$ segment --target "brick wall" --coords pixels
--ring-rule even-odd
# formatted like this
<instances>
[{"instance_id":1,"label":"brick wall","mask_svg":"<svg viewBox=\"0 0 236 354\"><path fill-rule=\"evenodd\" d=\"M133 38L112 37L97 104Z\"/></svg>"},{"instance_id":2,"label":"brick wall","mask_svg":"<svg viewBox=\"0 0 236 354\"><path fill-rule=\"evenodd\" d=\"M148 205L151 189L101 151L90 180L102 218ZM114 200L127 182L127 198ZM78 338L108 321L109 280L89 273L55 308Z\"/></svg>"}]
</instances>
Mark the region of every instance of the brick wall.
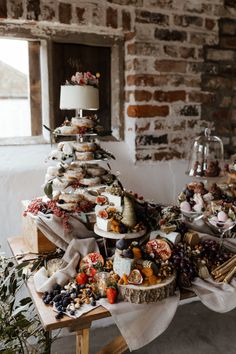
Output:
<instances>
[{"instance_id":1,"label":"brick wall","mask_svg":"<svg viewBox=\"0 0 236 354\"><path fill-rule=\"evenodd\" d=\"M130 139L133 139L134 154L137 161L155 161L186 158L192 139L208 126L215 127L216 133L224 139L227 153L235 153L236 141L234 134L236 130L236 70L234 65L236 58L236 0L230 0L93 0L88 1L72 0L57 1L47 0L0 0L0 21L25 21L33 26L37 23L46 23L50 28L50 23L62 28L75 28L91 31L124 36L125 42L125 73L124 102L126 125Z\"/></svg>"}]
</instances>

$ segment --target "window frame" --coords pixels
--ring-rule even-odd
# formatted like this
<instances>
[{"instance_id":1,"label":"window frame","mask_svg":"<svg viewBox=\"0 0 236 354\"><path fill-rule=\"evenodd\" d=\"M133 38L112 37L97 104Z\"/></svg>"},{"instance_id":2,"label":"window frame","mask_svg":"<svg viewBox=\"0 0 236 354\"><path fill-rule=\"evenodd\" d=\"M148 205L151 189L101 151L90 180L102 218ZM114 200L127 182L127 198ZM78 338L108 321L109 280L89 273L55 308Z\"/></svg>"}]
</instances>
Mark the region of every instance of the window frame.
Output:
<instances>
[{"instance_id":1,"label":"window frame","mask_svg":"<svg viewBox=\"0 0 236 354\"><path fill-rule=\"evenodd\" d=\"M123 63L124 53L124 41L122 37L115 35L98 34L83 32L79 32L72 29L64 30L56 28L52 25L52 29L47 26L37 25L32 27L28 24L22 25L3 23L0 26L0 37L5 38L20 39L29 41L32 52L32 58L29 58L30 92L30 96L31 114L31 127L32 133L36 133L37 135L22 137L18 137L0 138L0 145L24 145L50 143L50 132L42 128L47 125L51 130L55 128L54 122L53 95L52 46L53 42L81 44L95 46L107 46L111 48L111 123L112 134L101 139L108 141L120 141L124 139L124 114L123 110L124 102L124 96L123 92L124 82L124 67ZM40 45L35 44L40 42Z\"/></svg>"}]
</instances>

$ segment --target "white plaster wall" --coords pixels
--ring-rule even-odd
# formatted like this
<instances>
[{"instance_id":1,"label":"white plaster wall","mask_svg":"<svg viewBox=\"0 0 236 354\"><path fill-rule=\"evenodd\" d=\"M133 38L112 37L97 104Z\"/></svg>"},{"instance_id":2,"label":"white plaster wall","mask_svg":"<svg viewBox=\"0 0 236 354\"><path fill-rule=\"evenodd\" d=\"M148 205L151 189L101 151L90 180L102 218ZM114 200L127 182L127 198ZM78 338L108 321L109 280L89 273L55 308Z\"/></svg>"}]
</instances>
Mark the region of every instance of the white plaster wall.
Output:
<instances>
[{"instance_id":1,"label":"white plaster wall","mask_svg":"<svg viewBox=\"0 0 236 354\"><path fill-rule=\"evenodd\" d=\"M3 251L9 252L7 244L7 238L21 234L21 221L22 217L21 202L22 200L34 198L43 194L42 185L44 181L44 177L47 167L45 160L51 150L51 145L33 145L29 146L10 146L0 147L0 243ZM116 160L110 162L113 172L118 171L121 173L120 179L126 189L134 191L148 199L167 204L175 203L177 194L188 180L184 173L186 169L186 161L180 161L161 162L154 164L135 165L132 161L129 146L124 142L112 142L108 143L100 143L103 147L110 151L116 156Z\"/></svg>"}]
</instances>

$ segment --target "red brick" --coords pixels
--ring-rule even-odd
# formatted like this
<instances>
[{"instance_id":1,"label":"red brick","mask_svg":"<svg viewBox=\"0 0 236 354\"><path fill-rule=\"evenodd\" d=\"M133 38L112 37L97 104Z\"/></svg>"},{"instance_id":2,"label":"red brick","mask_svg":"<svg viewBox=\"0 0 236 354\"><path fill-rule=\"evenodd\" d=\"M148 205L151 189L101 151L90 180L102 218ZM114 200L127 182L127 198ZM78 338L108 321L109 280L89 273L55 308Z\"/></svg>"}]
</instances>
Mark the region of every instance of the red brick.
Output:
<instances>
[{"instance_id":1,"label":"red brick","mask_svg":"<svg viewBox=\"0 0 236 354\"><path fill-rule=\"evenodd\" d=\"M124 31L130 31L131 29L131 17L130 12L123 10L122 11L122 26Z\"/></svg>"},{"instance_id":2,"label":"red brick","mask_svg":"<svg viewBox=\"0 0 236 354\"><path fill-rule=\"evenodd\" d=\"M110 7L108 7L106 15L106 24L109 28L109 26L113 28L117 28L117 10Z\"/></svg>"},{"instance_id":3,"label":"red brick","mask_svg":"<svg viewBox=\"0 0 236 354\"><path fill-rule=\"evenodd\" d=\"M168 148L170 149L161 150L163 151L158 151L154 153L153 158L156 161L164 161L176 159L184 158L184 154L174 149Z\"/></svg>"},{"instance_id":4,"label":"red brick","mask_svg":"<svg viewBox=\"0 0 236 354\"><path fill-rule=\"evenodd\" d=\"M138 91L134 91L134 99L137 101L150 101L152 97L152 93L148 91L142 90Z\"/></svg>"},{"instance_id":5,"label":"red brick","mask_svg":"<svg viewBox=\"0 0 236 354\"><path fill-rule=\"evenodd\" d=\"M9 4L10 8L10 13L12 18L17 19L21 18L23 15L23 7L22 0L14 0L16 1L12 2ZM0 9L1 7L1 2L0 4Z\"/></svg>"},{"instance_id":6,"label":"red brick","mask_svg":"<svg viewBox=\"0 0 236 354\"><path fill-rule=\"evenodd\" d=\"M236 9L236 4L235 0L224 0L224 4L226 7L230 7Z\"/></svg>"},{"instance_id":7,"label":"red brick","mask_svg":"<svg viewBox=\"0 0 236 354\"><path fill-rule=\"evenodd\" d=\"M70 23L72 14L71 13L71 4L63 3L59 3L59 21L62 23L68 24Z\"/></svg>"},{"instance_id":8,"label":"red brick","mask_svg":"<svg viewBox=\"0 0 236 354\"><path fill-rule=\"evenodd\" d=\"M55 17L55 9L51 6L48 4L47 5L43 5L42 8L41 16L42 20L49 21L54 19Z\"/></svg>"},{"instance_id":9,"label":"red brick","mask_svg":"<svg viewBox=\"0 0 236 354\"><path fill-rule=\"evenodd\" d=\"M163 106L145 105L130 105L128 108L127 112L129 117L139 118L142 117L155 117L160 116L164 117L168 115L169 113L169 107L167 106Z\"/></svg>"},{"instance_id":10,"label":"red brick","mask_svg":"<svg viewBox=\"0 0 236 354\"><path fill-rule=\"evenodd\" d=\"M0 18L7 18L7 1L5 0L0 0Z\"/></svg>"},{"instance_id":11,"label":"red brick","mask_svg":"<svg viewBox=\"0 0 236 354\"><path fill-rule=\"evenodd\" d=\"M232 97L228 96L223 96L220 101L220 105L218 106L225 108L227 108L231 106L232 102Z\"/></svg>"},{"instance_id":12,"label":"red brick","mask_svg":"<svg viewBox=\"0 0 236 354\"><path fill-rule=\"evenodd\" d=\"M213 30L216 26L216 21L212 19L208 18L206 18L205 21L205 28L208 30Z\"/></svg>"},{"instance_id":13,"label":"red brick","mask_svg":"<svg viewBox=\"0 0 236 354\"><path fill-rule=\"evenodd\" d=\"M221 30L223 34L236 35L236 21L231 19L224 19L221 26Z\"/></svg>"},{"instance_id":14,"label":"red brick","mask_svg":"<svg viewBox=\"0 0 236 354\"><path fill-rule=\"evenodd\" d=\"M173 0L147 0L145 4L148 9L149 6L154 8L157 7L163 9L173 9Z\"/></svg>"},{"instance_id":15,"label":"red brick","mask_svg":"<svg viewBox=\"0 0 236 354\"><path fill-rule=\"evenodd\" d=\"M136 43L129 44L127 50L128 48L128 54L134 55L135 54L145 56L154 56L154 57L159 55L161 50L161 47L162 46L151 43L136 42Z\"/></svg>"},{"instance_id":16,"label":"red brick","mask_svg":"<svg viewBox=\"0 0 236 354\"><path fill-rule=\"evenodd\" d=\"M167 145L168 143L168 138L167 134L164 134L156 136L152 134L148 134L150 135L136 135L135 142L136 146L139 148L143 146L164 145L162 144Z\"/></svg>"},{"instance_id":17,"label":"red brick","mask_svg":"<svg viewBox=\"0 0 236 354\"><path fill-rule=\"evenodd\" d=\"M193 13L197 13L212 14L212 5L208 4L203 4L200 2L198 2L190 0L191 1L184 1L184 10Z\"/></svg>"},{"instance_id":18,"label":"red brick","mask_svg":"<svg viewBox=\"0 0 236 354\"><path fill-rule=\"evenodd\" d=\"M32 20L38 20L38 18L40 14L40 0L26 0L27 18L27 19Z\"/></svg>"},{"instance_id":19,"label":"red brick","mask_svg":"<svg viewBox=\"0 0 236 354\"><path fill-rule=\"evenodd\" d=\"M186 59L190 58L194 58L195 56L195 48L189 47L180 47L179 50L180 57Z\"/></svg>"},{"instance_id":20,"label":"red brick","mask_svg":"<svg viewBox=\"0 0 236 354\"><path fill-rule=\"evenodd\" d=\"M230 61L234 60L235 54L235 52L231 50L221 50L217 48L217 49L212 48L208 48L206 54L206 56L207 60L218 61Z\"/></svg>"},{"instance_id":21,"label":"red brick","mask_svg":"<svg viewBox=\"0 0 236 354\"><path fill-rule=\"evenodd\" d=\"M124 35L124 39L125 41L129 41L135 37L136 33L134 32L125 32ZM131 54L130 52L129 54Z\"/></svg>"},{"instance_id":22,"label":"red brick","mask_svg":"<svg viewBox=\"0 0 236 354\"><path fill-rule=\"evenodd\" d=\"M189 98L189 101L192 102L207 104L215 103L216 97L215 93L209 93L193 91L188 94Z\"/></svg>"},{"instance_id":23,"label":"red brick","mask_svg":"<svg viewBox=\"0 0 236 354\"><path fill-rule=\"evenodd\" d=\"M85 8L76 7L76 12L77 18L79 23L84 23L84 19L85 21L84 16L85 12Z\"/></svg>"},{"instance_id":24,"label":"red brick","mask_svg":"<svg viewBox=\"0 0 236 354\"><path fill-rule=\"evenodd\" d=\"M138 75L128 75L127 78L127 83L128 85L143 86L156 86L161 84L165 84L167 79L166 75L153 75L145 74L147 75L142 74Z\"/></svg>"},{"instance_id":25,"label":"red brick","mask_svg":"<svg viewBox=\"0 0 236 354\"><path fill-rule=\"evenodd\" d=\"M154 94L154 99L161 102L165 101L166 102L184 101L186 100L186 92L182 90L178 91L155 91Z\"/></svg>"},{"instance_id":26,"label":"red brick","mask_svg":"<svg viewBox=\"0 0 236 354\"><path fill-rule=\"evenodd\" d=\"M171 41L180 41L182 42L186 40L187 38L187 33L183 31L172 30L166 29L162 29L156 28L154 35L158 40Z\"/></svg>"},{"instance_id":27,"label":"red brick","mask_svg":"<svg viewBox=\"0 0 236 354\"><path fill-rule=\"evenodd\" d=\"M135 129L136 133L142 133L148 131L150 128L150 122L147 122L145 125L141 126L136 126Z\"/></svg>"},{"instance_id":28,"label":"red brick","mask_svg":"<svg viewBox=\"0 0 236 354\"><path fill-rule=\"evenodd\" d=\"M130 43L132 44L128 44L127 48L127 52L129 55L133 55L136 54L136 47L135 43Z\"/></svg>"},{"instance_id":29,"label":"red brick","mask_svg":"<svg viewBox=\"0 0 236 354\"><path fill-rule=\"evenodd\" d=\"M157 71L164 72L178 72L185 73L186 71L186 69L187 63L183 61L165 60L156 60L155 63L155 68Z\"/></svg>"},{"instance_id":30,"label":"red brick","mask_svg":"<svg viewBox=\"0 0 236 354\"><path fill-rule=\"evenodd\" d=\"M186 127L186 120L183 120L177 123L171 122L170 123L168 127L169 129L173 129L171 130L175 132L178 131L184 131Z\"/></svg>"},{"instance_id":31,"label":"red brick","mask_svg":"<svg viewBox=\"0 0 236 354\"><path fill-rule=\"evenodd\" d=\"M154 123L154 129L157 130L162 130L166 129L166 120L164 119L159 119L161 120L156 120Z\"/></svg>"},{"instance_id":32,"label":"red brick","mask_svg":"<svg viewBox=\"0 0 236 354\"><path fill-rule=\"evenodd\" d=\"M211 90L214 92L215 91L219 89L223 90L226 89L232 89L232 82L231 78L217 77L213 78L210 78L206 79L205 86L206 89Z\"/></svg>"},{"instance_id":33,"label":"red brick","mask_svg":"<svg viewBox=\"0 0 236 354\"><path fill-rule=\"evenodd\" d=\"M203 19L200 17L196 16L178 15L174 15L174 24L178 26L187 27L201 27L203 23Z\"/></svg>"},{"instance_id":34,"label":"red brick","mask_svg":"<svg viewBox=\"0 0 236 354\"><path fill-rule=\"evenodd\" d=\"M190 42L191 44L200 45L204 45L206 42L207 36L206 38L206 33L200 33L192 32L194 33L190 33Z\"/></svg>"},{"instance_id":35,"label":"red brick","mask_svg":"<svg viewBox=\"0 0 236 354\"><path fill-rule=\"evenodd\" d=\"M187 122L187 128L194 129L197 124L198 126L198 119L188 119Z\"/></svg>"},{"instance_id":36,"label":"red brick","mask_svg":"<svg viewBox=\"0 0 236 354\"><path fill-rule=\"evenodd\" d=\"M175 137L173 137L170 142L172 144L173 144L181 146L185 143L184 142L183 137L177 136Z\"/></svg>"},{"instance_id":37,"label":"red brick","mask_svg":"<svg viewBox=\"0 0 236 354\"><path fill-rule=\"evenodd\" d=\"M196 58L201 59L203 59L203 48L199 48L197 51L196 56Z\"/></svg>"},{"instance_id":38,"label":"red brick","mask_svg":"<svg viewBox=\"0 0 236 354\"><path fill-rule=\"evenodd\" d=\"M164 47L163 45L164 53L167 55L173 58L177 58L178 56L178 47L171 45L165 45Z\"/></svg>"},{"instance_id":39,"label":"red brick","mask_svg":"<svg viewBox=\"0 0 236 354\"><path fill-rule=\"evenodd\" d=\"M201 83L201 79L197 77L196 78L194 77L190 77L186 76L185 78L184 76L184 84L189 87L200 87Z\"/></svg>"},{"instance_id":40,"label":"red brick","mask_svg":"<svg viewBox=\"0 0 236 354\"><path fill-rule=\"evenodd\" d=\"M143 0L108 0L108 2L120 5L133 5L138 6L138 7L143 5Z\"/></svg>"},{"instance_id":41,"label":"red brick","mask_svg":"<svg viewBox=\"0 0 236 354\"><path fill-rule=\"evenodd\" d=\"M169 23L169 16L159 13L151 12L144 10L136 10L136 22L143 23L150 23L158 25L167 26Z\"/></svg>"},{"instance_id":42,"label":"red brick","mask_svg":"<svg viewBox=\"0 0 236 354\"><path fill-rule=\"evenodd\" d=\"M223 36L225 37L220 37L220 46L221 48L232 49L236 49L236 36L228 37L230 36Z\"/></svg>"},{"instance_id":43,"label":"red brick","mask_svg":"<svg viewBox=\"0 0 236 354\"><path fill-rule=\"evenodd\" d=\"M143 152L138 151L135 156L136 160L139 161L148 161L152 160L152 156L151 153L147 153L146 151L141 151Z\"/></svg>"}]
</instances>

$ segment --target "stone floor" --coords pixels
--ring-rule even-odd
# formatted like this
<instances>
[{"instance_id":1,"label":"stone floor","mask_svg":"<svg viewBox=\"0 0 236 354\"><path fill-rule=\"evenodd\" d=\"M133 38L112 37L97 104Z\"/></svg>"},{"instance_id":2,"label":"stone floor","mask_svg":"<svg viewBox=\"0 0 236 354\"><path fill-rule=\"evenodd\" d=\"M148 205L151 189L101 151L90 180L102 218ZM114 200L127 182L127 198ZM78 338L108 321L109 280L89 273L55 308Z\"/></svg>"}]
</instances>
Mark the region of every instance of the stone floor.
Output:
<instances>
[{"instance_id":1,"label":"stone floor","mask_svg":"<svg viewBox=\"0 0 236 354\"><path fill-rule=\"evenodd\" d=\"M236 354L236 310L223 314L216 313L209 310L199 302L194 302L179 307L173 320L167 330L155 340L148 345L134 352L136 354ZM119 334L117 327L111 323L110 319L100 320L95 322L95 326L91 329L90 340L90 354L94 354L104 345L117 335ZM52 348L52 354L75 354L75 338L73 334L65 337L57 339Z\"/></svg>"}]
</instances>

